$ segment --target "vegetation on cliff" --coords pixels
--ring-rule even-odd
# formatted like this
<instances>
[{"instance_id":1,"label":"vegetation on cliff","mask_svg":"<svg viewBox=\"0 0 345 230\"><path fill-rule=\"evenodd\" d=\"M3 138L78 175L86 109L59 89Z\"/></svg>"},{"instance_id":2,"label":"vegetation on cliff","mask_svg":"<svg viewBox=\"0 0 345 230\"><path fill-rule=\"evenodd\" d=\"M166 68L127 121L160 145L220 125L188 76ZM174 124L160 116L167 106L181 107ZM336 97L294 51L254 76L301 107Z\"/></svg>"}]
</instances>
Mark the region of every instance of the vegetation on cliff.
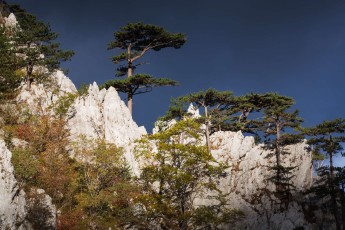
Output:
<instances>
[{"instance_id":1,"label":"vegetation on cliff","mask_svg":"<svg viewBox=\"0 0 345 230\"><path fill-rule=\"evenodd\" d=\"M269 150L275 160L267 169L271 173L266 181L267 185L275 185L275 191L268 191L278 197L283 209L287 209L290 202L295 201L292 181L292 172L296 165L283 165L281 159L282 155L291 154L286 147L303 141L303 137L310 137L307 142L314 147L309 150L319 159L329 157L330 166L318 169L319 182L310 192L320 197L330 197L330 202L337 229L344 227L345 217L344 168L336 168L333 164L334 156L342 151L345 130L344 119L326 121L312 128L300 128L302 119L298 117L298 111L293 109L294 99L274 93L259 94L253 93L237 97L229 91L221 91L210 89L175 98L166 114L161 120L166 121L177 120L176 124L163 129L158 133L145 136L136 142L136 159L140 165L140 174L134 175L130 166L126 160L123 148L106 142L103 137L95 140L82 137L77 140L69 140L70 134L67 128L68 114L70 106L79 95L75 94L68 94L59 98L51 107L49 112L36 113L30 108L16 103L15 97L21 83L25 80L29 89L33 81L41 82L49 81L49 73L59 67L61 61L69 59L72 55L71 51L62 51L57 43L53 43L57 36L49 26L17 7L10 7L18 17L19 27L13 29L0 26L0 128L3 132L2 137L13 154L12 162L15 168L15 176L21 187L28 192L33 188L42 188L49 194L58 210L57 229L64 229L182 229L218 229L238 221L246 214L239 210L233 209L227 198L228 194L221 191L218 187L221 179L227 177L228 163L217 161L212 154L214 147L209 139L212 133L219 131L241 131L247 135L253 135L265 150ZM170 34L161 27L140 23L130 23L115 34L115 41L108 45L110 49L118 48L125 51L112 59L116 63L122 61L126 62L126 66L119 68L120 74L127 73L128 79L107 81L104 88L113 87L128 94L128 104L131 111L132 95L148 92L153 87L178 84L170 79L156 78L143 74L132 75L135 61L140 58L149 50L158 51L166 47L180 48L186 41L184 34ZM190 104L202 111L200 117L191 117L187 110ZM33 71L40 68L46 69L43 74ZM196 201L205 201L202 205Z\"/></svg>"}]
</instances>

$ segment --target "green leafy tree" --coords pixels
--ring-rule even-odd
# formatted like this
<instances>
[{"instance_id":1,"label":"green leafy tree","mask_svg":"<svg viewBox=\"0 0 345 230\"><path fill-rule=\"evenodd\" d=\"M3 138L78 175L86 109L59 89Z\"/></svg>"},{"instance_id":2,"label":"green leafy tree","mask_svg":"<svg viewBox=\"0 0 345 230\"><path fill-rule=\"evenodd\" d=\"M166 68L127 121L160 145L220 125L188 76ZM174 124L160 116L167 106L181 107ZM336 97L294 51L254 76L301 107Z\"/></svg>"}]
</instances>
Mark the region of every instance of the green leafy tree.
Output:
<instances>
[{"instance_id":1,"label":"green leafy tree","mask_svg":"<svg viewBox=\"0 0 345 230\"><path fill-rule=\"evenodd\" d=\"M81 209L81 214L82 218L77 225L81 229L95 229L124 228L122 224L133 219L131 202L138 192L138 187L133 183L129 168L124 157L123 149L119 148L112 144L108 144L101 140L95 143L90 140L84 140L88 142L88 147L92 142L95 146L92 148L76 148L76 157L80 159L85 159L79 169L79 190L76 195L77 203L76 210Z\"/></svg>"},{"instance_id":2,"label":"green leafy tree","mask_svg":"<svg viewBox=\"0 0 345 230\"><path fill-rule=\"evenodd\" d=\"M111 80L107 81L104 85L101 86L101 88L106 88L113 87L118 91L125 93L131 97L131 98L135 95L145 93L152 91L152 88L162 86L174 86L178 84L177 82L166 78L154 78L149 75L143 74L138 74L124 79L116 80Z\"/></svg>"},{"instance_id":3,"label":"green leafy tree","mask_svg":"<svg viewBox=\"0 0 345 230\"><path fill-rule=\"evenodd\" d=\"M313 149L314 155L319 155L323 154L329 158L329 167L323 167L318 170L321 177L324 181L322 182L320 186L316 186L315 190L318 190L318 194L322 196L331 195L332 211L336 221L336 228L341 230L341 226L337 202L337 198L338 194L343 195L344 190L340 191L341 186L343 186L342 181L340 176L342 171L340 171L339 176L335 173L334 160L334 156L340 153L343 149L342 143L345 143L345 119L338 119L333 120L324 122L314 127L308 128L303 129L303 132L310 137L307 143L314 147ZM345 218L343 221L345 222Z\"/></svg>"},{"instance_id":4,"label":"green leafy tree","mask_svg":"<svg viewBox=\"0 0 345 230\"><path fill-rule=\"evenodd\" d=\"M294 103L294 99L274 93L268 93L261 96L263 111L263 118L255 122L256 129L262 132L264 139L264 148L272 151L276 159L275 165L271 169L276 173L269 179L276 185L277 193L282 193L284 198L289 198L290 191L292 186L291 182L291 170L295 167L291 166L284 166L281 160L281 156L285 154L290 154L286 148L287 145L295 144L302 141L303 136L299 134L290 131L299 127L302 119L298 117L298 112L297 110L290 112L291 107Z\"/></svg>"},{"instance_id":5,"label":"green leafy tree","mask_svg":"<svg viewBox=\"0 0 345 230\"><path fill-rule=\"evenodd\" d=\"M184 117L187 113L187 107L191 104L196 108L203 108L203 116L199 119L205 126L205 131L206 143L209 150L211 150L210 137L211 131L214 127L218 127L227 119L228 115L227 111L233 103L234 101L231 91L218 91L214 89L209 89L205 91L201 91L177 98L173 100L171 105L166 115L162 118L163 120L180 119Z\"/></svg>"},{"instance_id":6,"label":"green leafy tree","mask_svg":"<svg viewBox=\"0 0 345 230\"><path fill-rule=\"evenodd\" d=\"M143 138L139 143L137 150L137 159L143 163L141 175L138 180L143 188L143 193L138 199L138 209L136 215L142 220L137 223L139 229L151 229L154 227L164 229L217 229L220 225L232 222L237 218L241 216L239 211L232 210L227 205L225 201L225 196L217 188L217 184L220 178L224 176L224 171L226 166L216 161L205 146L201 146L200 139L202 132L200 128L200 124L190 119L183 120L166 130ZM195 205L195 198L203 199L209 199L214 202L214 205ZM212 195L205 197L207 193Z\"/></svg>"},{"instance_id":7,"label":"green leafy tree","mask_svg":"<svg viewBox=\"0 0 345 230\"><path fill-rule=\"evenodd\" d=\"M120 62L126 62L126 66L119 66L117 76L122 76L126 74L128 78L133 75L133 71L136 67L142 63L136 64L136 61L145 55L149 50L158 51L165 48L171 47L177 49L181 47L186 41L185 35L178 33L171 33L167 31L163 28L155 25L145 24L140 22L138 23L130 23L123 27L118 31L114 34L115 40L110 43L107 49L121 49L122 51L120 54L113 57L113 61L116 65ZM128 107L132 114L132 94L128 92ZM127 83L131 85L131 83L123 82L122 85ZM125 84L123 87L127 87ZM170 83L167 85L171 85Z\"/></svg>"},{"instance_id":8,"label":"green leafy tree","mask_svg":"<svg viewBox=\"0 0 345 230\"><path fill-rule=\"evenodd\" d=\"M31 84L34 80L38 81L43 79L49 73L56 70L60 67L60 62L69 60L74 55L74 51L63 51L60 47L60 43L54 43L58 36L58 34L52 32L50 26L39 20L33 15L20 8L17 4L11 7L11 9L14 13L19 23L16 33L14 41L16 48L16 53L22 57L22 65L25 71L25 79L29 90L31 88Z\"/></svg>"}]
</instances>

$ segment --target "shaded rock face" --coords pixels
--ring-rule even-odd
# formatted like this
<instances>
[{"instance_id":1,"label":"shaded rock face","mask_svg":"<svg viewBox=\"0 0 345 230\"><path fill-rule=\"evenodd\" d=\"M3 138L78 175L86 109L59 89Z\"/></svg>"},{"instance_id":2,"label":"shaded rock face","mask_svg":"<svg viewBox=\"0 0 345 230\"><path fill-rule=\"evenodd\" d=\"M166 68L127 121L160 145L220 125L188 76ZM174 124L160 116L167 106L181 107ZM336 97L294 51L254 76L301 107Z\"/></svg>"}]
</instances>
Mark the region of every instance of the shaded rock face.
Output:
<instances>
[{"instance_id":1,"label":"shaded rock face","mask_svg":"<svg viewBox=\"0 0 345 230\"><path fill-rule=\"evenodd\" d=\"M12 154L6 147L4 141L0 139L0 229L17 229L21 226L25 219L26 213L26 206L25 193L18 188L17 182L14 176L14 170L11 161Z\"/></svg>"},{"instance_id":2,"label":"shaded rock face","mask_svg":"<svg viewBox=\"0 0 345 230\"><path fill-rule=\"evenodd\" d=\"M255 145L253 137L244 137L241 132L216 132L211 137L212 149L212 153L217 160L228 162L230 167L227 171L227 177L222 179L219 187L225 193L229 193L229 202L232 208L236 208L242 210L246 215L245 219L236 225L236 229L293 229L299 227L303 227L310 230L314 227L305 220L302 206L296 202L283 202L274 195L275 185L267 180L272 174L269 168L275 165L275 157L271 156L270 152L263 149L261 145ZM296 167L293 172L292 184L296 187L293 193L295 201L298 197L312 185L312 158L311 153L307 152L305 142L287 147L287 149L291 154L282 156L282 165Z\"/></svg>"},{"instance_id":3,"label":"shaded rock face","mask_svg":"<svg viewBox=\"0 0 345 230\"><path fill-rule=\"evenodd\" d=\"M50 197L41 189L33 190L28 197L23 190L20 189L14 176L14 169L11 161L12 153L7 148L3 140L0 140L0 229L12 230L49 229L56 229L56 210Z\"/></svg>"},{"instance_id":4,"label":"shaded rock face","mask_svg":"<svg viewBox=\"0 0 345 230\"><path fill-rule=\"evenodd\" d=\"M69 127L71 135L71 140L76 140L81 136L93 139L103 139L109 143L112 143L124 148L125 152L125 157L135 173L138 173L138 168L133 153L135 140L139 139L143 135L147 133L144 127L139 127L133 120L127 107L120 98L116 90L113 88L99 90L98 85L95 83L89 87L88 94L77 98L70 108L69 113L68 127Z\"/></svg>"},{"instance_id":5,"label":"shaded rock face","mask_svg":"<svg viewBox=\"0 0 345 230\"><path fill-rule=\"evenodd\" d=\"M56 210L55 205L52 204L52 198L48 195L47 195L43 189L32 189L27 200L27 208L28 210L26 219L29 223L31 228L34 229L51 230L56 229Z\"/></svg>"}]
</instances>

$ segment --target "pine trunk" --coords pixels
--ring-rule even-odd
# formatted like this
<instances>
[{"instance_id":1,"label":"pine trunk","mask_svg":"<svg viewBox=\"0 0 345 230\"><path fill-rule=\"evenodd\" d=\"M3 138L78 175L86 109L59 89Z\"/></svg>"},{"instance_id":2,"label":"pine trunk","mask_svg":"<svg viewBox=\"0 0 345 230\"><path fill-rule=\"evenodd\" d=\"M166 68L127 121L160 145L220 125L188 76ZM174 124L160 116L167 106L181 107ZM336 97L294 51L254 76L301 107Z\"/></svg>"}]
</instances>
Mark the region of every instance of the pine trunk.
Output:
<instances>
[{"instance_id":1,"label":"pine trunk","mask_svg":"<svg viewBox=\"0 0 345 230\"><path fill-rule=\"evenodd\" d=\"M210 136L210 132L209 130L210 124L208 114L208 110L207 106L204 106L205 111L206 123L206 134L205 132L206 138L206 143L209 151L211 152Z\"/></svg>"},{"instance_id":2,"label":"pine trunk","mask_svg":"<svg viewBox=\"0 0 345 230\"><path fill-rule=\"evenodd\" d=\"M281 180L281 176L282 178L281 172L281 168L280 170L281 165L280 154L280 139L281 131L279 123L277 121L276 128L276 154L276 162L277 168L276 175L277 189L279 192L282 188L281 184L280 186Z\"/></svg>"},{"instance_id":3,"label":"pine trunk","mask_svg":"<svg viewBox=\"0 0 345 230\"><path fill-rule=\"evenodd\" d=\"M32 81L31 77L33 69L34 68L32 68L29 66L27 66L26 69L26 78L25 78L28 91L29 90L31 90L31 85Z\"/></svg>"},{"instance_id":4,"label":"pine trunk","mask_svg":"<svg viewBox=\"0 0 345 230\"><path fill-rule=\"evenodd\" d=\"M128 67L127 74L128 78L132 76L133 72L131 57L131 46L129 46L127 51L128 57ZM130 112L131 116L132 115L133 95L130 94L132 93L128 93L128 103L127 101L128 108Z\"/></svg>"}]
</instances>

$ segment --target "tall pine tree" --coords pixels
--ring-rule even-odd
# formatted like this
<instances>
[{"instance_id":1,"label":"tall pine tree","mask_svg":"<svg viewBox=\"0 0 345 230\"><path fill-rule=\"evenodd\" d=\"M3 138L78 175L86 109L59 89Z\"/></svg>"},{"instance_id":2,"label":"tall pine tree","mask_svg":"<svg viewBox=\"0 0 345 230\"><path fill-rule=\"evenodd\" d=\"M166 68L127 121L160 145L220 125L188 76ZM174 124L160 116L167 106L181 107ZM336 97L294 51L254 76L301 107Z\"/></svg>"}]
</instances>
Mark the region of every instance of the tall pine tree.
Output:
<instances>
[{"instance_id":1,"label":"tall pine tree","mask_svg":"<svg viewBox=\"0 0 345 230\"><path fill-rule=\"evenodd\" d=\"M158 26L143 23L139 22L140 23L130 23L122 28L114 34L115 40L110 43L107 49L119 49L123 51L121 53L113 57L113 61L116 65L121 62L126 62L125 66L121 66L117 69L118 71L117 76L124 76L126 73L128 78L132 77L134 69L142 63L137 63L137 60L144 56L149 50L158 51L170 47L177 49L181 47L186 41L185 35L178 33L170 33L163 28ZM126 81L113 81L115 80L105 83L106 87L113 86L118 86L118 88L132 88L132 80ZM132 106L133 94L130 89L127 91L128 101L128 107L132 115ZM168 81L161 79L159 86L168 85L177 85L172 81ZM151 78L150 80L150 86L158 86ZM145 90L141 92L149 92ZM138 79L140 75L135 78Z\"/></svg>"},{"instance_id":2,"label":"tall pine tree","mask_svg":"<svg viewBox=\"0 0 345 230\"><path fill-rule=\"evenodd\" d=\"M10 97L13 93L20 83L20 78L16 72L20 67L20 60L14 51L14 48L10 38L12 32L11 28L6 28L0 25L0 99L5 99Z\"/></svg>"},{"instance_id":3,"label":"tall pine tree","mask_svg":"<svg viewBox=\"0 0 345 230\"><path fill-rule=\"evenodd\" d=\"M214 89L209 89L205 91L201 91L184 96L179 97L173 100L171 105L166 115L162 118L163 120L180 119L187 114L187 109L190 104L193 104L195 108L199 108L203 109L203 115L198 120L205 125L205 130L206 144L210 152L211 148L210 137L212 131L216 127L218 127L227 120L228 115L227 110L233 105L234 99L231 91L218 91Z\"/></svg>"},{"instance_id":4,"label":"tall pine tree","mask_svg":"<svg viewBox=\"0 0 345 230\"><path fill-rule=\"evenodd\" d=\"M24 10L17 5L11 6L11 10L15 15L19 23L14 40L14 43L16 47L16 53L22 57L23 68L25 69L25 80L27 84L27 88L31 89L31 84L34 80L39 81L44 79L47 74L57 70L60 66L61 61L67 61L74 55L74 51L63 51L60 47L59 43L53 42L57 39L58 35L52 31L49 25L39 20L33 15Z\"/></svg>"},{"instance_id":5,"label":"tall pine tree","mask_svg":"<svg viewBox=\"0 0 345 230\"><path fill-rule=\"evenodd\" d=\"M270 167L275 173L269 178L276 186L276 191L289 201L290 192L292 184L291 183L291 171L295 166L287 166L283 165L281 158L283 154L289 154L286 146L300 142L303 137L302 135L295 133L291 130L299 127L302 119L298 117L298 111L289 111L294 103L294 99L274 93L268 93L261 96L263 118L255 122L256 129L261 132L264 138L264 148L270 150L275 157L276 161L274 166Z\"/></svg>"},{"instance_id":6,"label":"tall pine tree","mask_svg":"<svg viewBox=\"0 0 345 230\"><path fill-rule=\"evenodd\" d=\"M303 131L307 136L311 136L307 143L314 147L313 151L318 154L323 154L329 158L329 167L322 167L318 170L320 175L323 180L320 185L314 188L318 195L323 196L330 195L331 199L331 206L333 214L335 219L336 225L336 229L341 230L340 211L345 212L345 211L342 207L342 210L338 210L337 198L340 196L342 202L344 205L344 187L341 191L340 187L345 185L342 182L343 180L341 176L342 171L338 169L338 173L335 173L334 161L334 157L338 154L342 152L343 148L342 143L345 143L345 119L338 118L330 121L325 121L322 123L313 127L303 129ZM343 229L345 226L345 213L342 213L343 223Z\"/></svg>"}]
</instances>

